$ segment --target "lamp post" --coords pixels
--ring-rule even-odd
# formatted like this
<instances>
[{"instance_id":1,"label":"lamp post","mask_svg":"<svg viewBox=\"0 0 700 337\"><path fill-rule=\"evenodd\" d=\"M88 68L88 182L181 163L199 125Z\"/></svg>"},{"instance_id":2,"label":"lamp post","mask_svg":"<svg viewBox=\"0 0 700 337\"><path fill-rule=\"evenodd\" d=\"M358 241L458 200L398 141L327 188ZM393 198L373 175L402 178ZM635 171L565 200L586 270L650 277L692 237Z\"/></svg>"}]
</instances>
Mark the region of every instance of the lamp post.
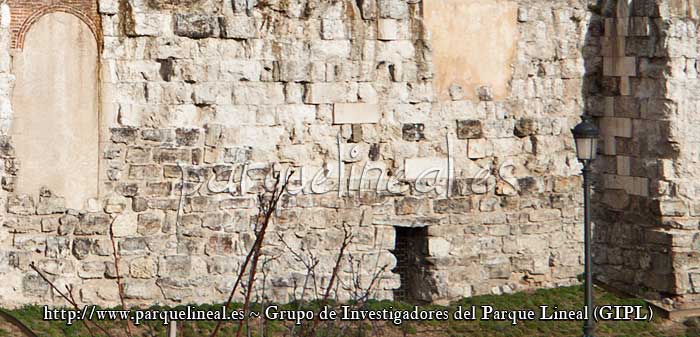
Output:
<instances>
[{"instance_id":1,"label":"lamp post","mask_svg":"<svg viewBox=\"0 0 700 337\"><path fill-rule=\"evenodd\" d=\"M585 307L587 320L584 324L583 331L583 337L593 337L594 326L593 313L593 288L592 267L591 244L592 239L591 235L590 212L590 164L596 158L598 138L600 134L598 129L588 116L582 116L583 121L576 126L572 131L575 140L577 156L583 165L584 209L584 240L585 272Z\"/></svg>"}]
</instances>

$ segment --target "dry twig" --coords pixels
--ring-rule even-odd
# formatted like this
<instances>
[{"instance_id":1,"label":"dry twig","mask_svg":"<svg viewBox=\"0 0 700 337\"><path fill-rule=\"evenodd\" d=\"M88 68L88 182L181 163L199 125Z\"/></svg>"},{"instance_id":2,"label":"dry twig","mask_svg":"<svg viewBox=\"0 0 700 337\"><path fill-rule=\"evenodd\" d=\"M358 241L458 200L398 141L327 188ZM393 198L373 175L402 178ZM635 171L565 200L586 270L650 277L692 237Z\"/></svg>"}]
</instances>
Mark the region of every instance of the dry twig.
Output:
<instances>
[{"instance_id":1,"label":"dry twig","mask_svg":"<svg viewBox=\"0 0 700 337\"><path fill-rule=\"evenodd\" d=\"M327 287L321 302L320 307L322 309L326 306L329 295L334 286L337 276L341 266L344 255L346 250L352 242L353 236L348 227L346 223L343 223L343 229L344 235L342 243L339 250L339 254L337 258ZM315 315L314 321L309 335L314 337L319 320L318 315Z\"/></svg>"},{"instance_id":2,"label":"dry twig","mask_svg":"<svg viewBox=\"0 0 700 337\"><path fill-rule=\"evenodd\" d=\"M246 298L243 309L244 313L248 308L256 269L265 234L271 219L276 210L279 201L282 195L286 190L291 172L286 178L280 188L280 176L278 175L270 198L266 201L263 195L259 195L259 205L260 209L256 218L256 227L260 227L256 233L256 239L245 258L225 306L229 308L236 292L247 269L248 265L252 262L250 270L249 281L247 285ZM216 337L221 327L222 321L218 321L211 337ZM240 319L237 335L239 337L242 330L242 325L245 321Z\"/></svg>"},{"instance_id":3,"label":"dry twig","mask_svg":"<svg viewBox=\"0 0 700 337\"><path fill-rule=\"evenodd\" d=\"M113 250L113 256L115 268L117 287L118 285L118 292L120 299L122 310L126 310L125 299L123 287L121 280L121 276L119 270L119 261L120 261L114 236L113 227L115 220L116 222L117 216L111 222L109 228L109 235L111 243ZM125 323L126 325L125 329L128 337L132 337L133 335L131 325L131 321L127 319Z\"/></svg>"},{"instance_id":4,"label":"dry twig","mask_svg":"<svg viewBox=\"0 0 700 337\"><path fill-rule=\"evenodd\" d=\"M55 291L62 297L78 311L81 311L77 303L74 299L72 293L72 288L66 286L68 290L69 295L65 294L56 287L54 283L47 278L35 265L33 262L29 266L46 282L47 282L51 288ZM93 324L108 337L112 337L107 330L100 325L95 322L90 322ZM89 326L88 321L82 321L84 325L92 337L95 337L95 334Z\"/></svg>"}]
</instances>

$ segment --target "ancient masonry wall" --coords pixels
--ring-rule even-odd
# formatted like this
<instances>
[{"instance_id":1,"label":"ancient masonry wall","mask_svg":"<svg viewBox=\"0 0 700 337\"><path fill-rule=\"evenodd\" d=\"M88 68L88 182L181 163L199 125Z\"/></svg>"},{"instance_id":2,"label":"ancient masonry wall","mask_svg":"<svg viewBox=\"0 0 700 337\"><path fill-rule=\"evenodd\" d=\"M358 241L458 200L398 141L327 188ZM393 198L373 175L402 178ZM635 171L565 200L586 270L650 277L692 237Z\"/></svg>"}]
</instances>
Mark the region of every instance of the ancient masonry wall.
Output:
<instances>
[{"instance_id":1,"label":"ancient masonry wall","mask_svg":"<svg viewBox=\"0 0 700 337\"><path fill-rule=\"evenodd\" d=\"M508 66L507 96L495 99L488 85L475 89L451 86L446 100L434 91L433 57L444 51L434 49L423 20L423 2L399 0L329 1L232 1L197 0L173 1L99 0L102 40L100 197L78 210L64 208L62 197L45 190L22 196L13 191L13 176L23 168L15 159L8 130L11 117L10 28L9 13L16 11L3 4L0 62L0 111L5 137L1 148L4 161L2 224L0 228L0 306L12 306L27 303L63 303L28 266L33 262L59 284L72 284L81 301L109 305L116 304L115 271L107 228L113 220L127 300L132 304L224 301L235 272L253 238L251 224L263 178L273 162L277 168L295 167L295 194L284 198L265 250L277 258L266 264L266 293L272 300L287 301L298 295L306 271L279 240L278 233L294 250L309 249L319 258L319 287L326 283L342 238L341 223L352 225L355 240L341 274L340 300L352 296L352 276L358 273L363 287L378 269L387 266L373 297L390 299L401 286L395 255L396 227L427 227L425 270L431 288L408 291L421 294L419 300L439 302L465 296L574 284L581 270L580 166L575 159L570 131L584 108L584 54L596 65L597 41L586 36L593 21L583 1L492 1L517 7L514 59ZM382 182L392 181L390 191L377 191L358 177L364 168L374 168L367 176L384 171ZM423 169L440 168L438 187L412 184ZM328 168L330 186L309 184L320 167ZM343 173L340 193L337 184L339 156ZM231 192L222 188L230 178Z\"/></svg>"},{"instance_id":2,"label":"ancient masonry wall","mask_svg":"<svg viewBox=\"0 0 700 337\"><path fill-rule=\"evenodd\" d=\"M654 301L670 310L697 308L700 279L700 266L697 199L698 141L696 128L697 124L697 32L698 2L644 1L620 2L610 1L603 11L605 22L601 42L604 67L596 100L601 103L596 110L603 133L603 156L595 169L600 173L599 196L596 200L596 263L599 268L598 278L609 285Z\"/></svg>"}]
</instances>

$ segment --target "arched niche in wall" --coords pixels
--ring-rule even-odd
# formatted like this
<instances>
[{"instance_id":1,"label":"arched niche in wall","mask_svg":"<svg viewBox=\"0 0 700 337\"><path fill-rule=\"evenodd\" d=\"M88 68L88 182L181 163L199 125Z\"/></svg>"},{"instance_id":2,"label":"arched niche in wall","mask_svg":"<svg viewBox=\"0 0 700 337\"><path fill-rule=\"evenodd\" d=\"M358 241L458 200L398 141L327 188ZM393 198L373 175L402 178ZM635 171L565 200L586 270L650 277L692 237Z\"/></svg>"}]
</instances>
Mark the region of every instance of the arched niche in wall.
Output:
<instances>
[{"instance_id":1,"label":"arched niche in wall","mask_svg":"<svg viewBox=\"0 0 700 337\"><path fill-rule=\"evenodd\" d=\"M15 192L37 196L41 187L47 187L56 194L65 197L67 208L83 209L88 199L98 197L99 153L98 62L98 46L96 37L88 25L76 15L61 11L53 11L38 17L27 29L22 38L22 49L16 50L13 60L13 72L16 78L12 99L14 114L11 133L20 164Z\"/></svg>"}]
</instances>

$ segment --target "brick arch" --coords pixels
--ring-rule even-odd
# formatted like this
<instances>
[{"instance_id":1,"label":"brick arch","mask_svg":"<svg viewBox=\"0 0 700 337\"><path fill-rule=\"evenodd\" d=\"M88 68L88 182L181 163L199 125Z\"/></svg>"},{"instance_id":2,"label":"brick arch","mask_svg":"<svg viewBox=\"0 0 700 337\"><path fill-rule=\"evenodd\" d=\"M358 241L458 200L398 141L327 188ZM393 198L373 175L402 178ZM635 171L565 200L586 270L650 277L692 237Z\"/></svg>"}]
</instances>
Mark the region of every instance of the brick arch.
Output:
<instances>
[{"instance_id":1,"label":"brick arch","mask_svg":"<svg viewBox=\"0 0 700 337\"><path fill-rule=\"evenodd\" d=\"M102 39L100 27L100 17L97 11L97 2L94 0L65 0L61 1L49 0L11 0L7 2L10 7L12 22L11 20L12 46L16 49L22 49L24 45L24 41L26 34L34 23L44 15L55 12L63 12L71 14L77 17L87 25L93 34L100 48Z\"/></svg>"}]
</instances>

